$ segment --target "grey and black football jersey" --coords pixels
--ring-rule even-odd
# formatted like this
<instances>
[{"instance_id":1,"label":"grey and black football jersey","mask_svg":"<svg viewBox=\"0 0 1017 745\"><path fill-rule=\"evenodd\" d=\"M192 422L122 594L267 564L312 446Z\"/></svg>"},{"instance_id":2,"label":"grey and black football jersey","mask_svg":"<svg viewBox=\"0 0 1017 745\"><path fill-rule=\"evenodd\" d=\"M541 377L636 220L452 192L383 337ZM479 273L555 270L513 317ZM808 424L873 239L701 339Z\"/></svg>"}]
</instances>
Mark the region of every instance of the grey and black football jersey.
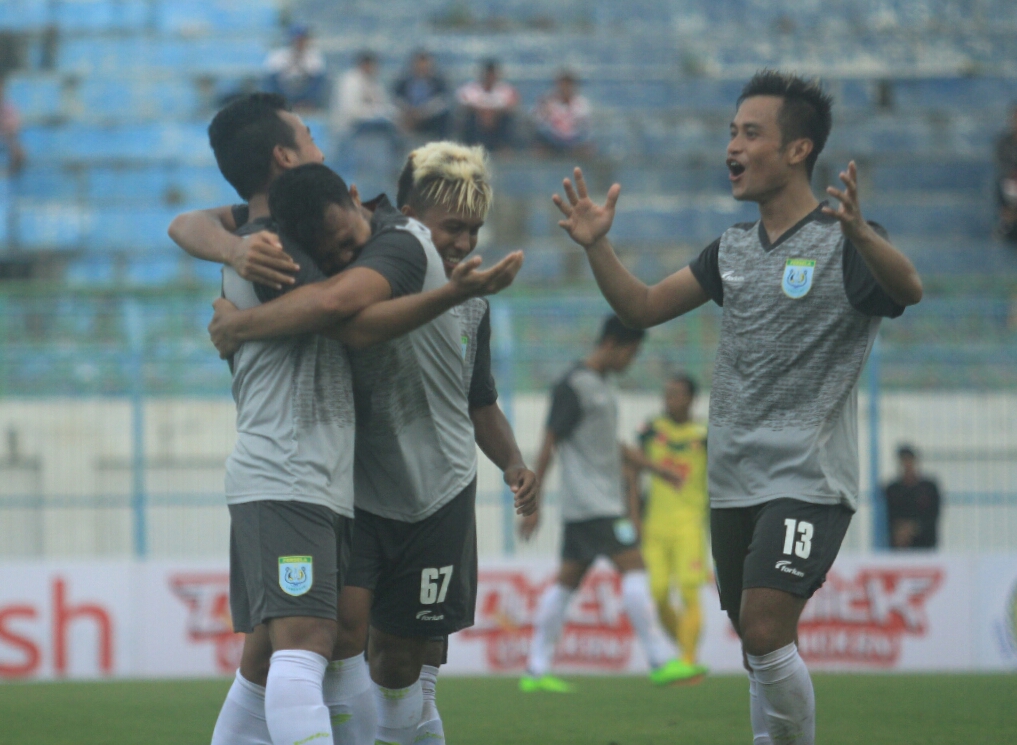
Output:
<instances>
[{"instance_id":1,"label":"grey and black football jersey","mask_svg":"<svg viewBox=\"0 0 1017 745\"><path fill-rule=\"evenodd\" d=\"M380 516L404 522L419 522L434 513L466 488L475 477L477 461L473 426L469 415L463 368L465 352L459 315L454 308L401 338L352 353L357 425L354 475L357 507ZM407 250L422 251L427 263L421 292L436 289L447 282L440 256L432 243L429 229L413 219L393 228L410 245Z\"/></svg>"},{"instance_id":2,"label":"grey and black football jersey","mask_svg":"<svg viewBox=\"0 0 1017 745\"><path fill-rule=\"evenodd\" d=\"M708 448L710 501L714 508L749 506L784 497L820 504L843 504L855 510L859 491L857 412L857 384L883 316L895 317L904 311L877 284L855 248L845 240L838 221L816 210L771 245L761 222L732 226L689 267L706 292L724 309L710 401Z\"/></svg>"},{"instance_id":3,"label":"grey and black football jersey","mask_svg":"<svg viewBox=\"0 0 1017 745\"><path fill-rule=\"evenodd\" d=\"M232 390L237 409L235 446L226 463L225 490L228 504L265 500L298 501L325 506L344 516L353 517L353 467L355 420L351 368L345 345L317 335L299 335L282 339L247 342L234 354ZM230 267L223 267L223 295L242 310L272 299L263 287L243 279ZM311 259L286 237L280 236L287 251L301 266L296 285L326 279ZM238 231L238 235L272 227L270 223L256 220Z\"/></svg>"},{"instance_id":4,"label":"grey and black football jersey","mask_svg":"<svg viewBox=\"0 0 1017 745\"><path fill-rule=\"evenodd\" d=\"M616 393L605 376L579 363L553 388L547 427L554 435L561 466L561 510L564 521L577 521L601 517L618 517L627 514L622 487L621 451L617 440L618 404Z\"/></svg>"},{"instance_id":5,"label":"grey and black football jersey","mask_svg":"<svg viewBox=\"0 0 1017 745\"><path fill-rule=\"evenodd\" d=\"M491 334L490 311L489 303L486 298L478 297L469 300L456 307L453 312L459 317L461 332L461 342L463 353L463 384L467 394L469 407L473 409L488 406L497 402L498 395L494 378L492 374L490 344Z\"/></svg>"}]
</instances>

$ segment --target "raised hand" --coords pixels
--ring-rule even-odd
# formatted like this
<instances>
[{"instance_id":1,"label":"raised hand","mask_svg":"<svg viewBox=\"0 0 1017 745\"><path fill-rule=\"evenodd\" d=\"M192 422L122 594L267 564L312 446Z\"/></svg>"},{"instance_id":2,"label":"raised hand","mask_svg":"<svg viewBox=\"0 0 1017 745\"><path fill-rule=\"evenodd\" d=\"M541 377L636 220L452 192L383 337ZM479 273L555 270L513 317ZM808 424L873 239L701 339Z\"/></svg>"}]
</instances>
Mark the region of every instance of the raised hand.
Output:
<instances>
[{"instance_id":1,"label":"raised hand","mask_svg":"<svg viewBox=\"0 0 1017 745\"><path fill-rule=\"evenodd\" d=\"M537 509L538 484L536 474L524 466L519 465L509 467L504 473L504 480L514 494L514 505L516 514L526 517L535 513Z\"/></svg>"},{"instance_id":2,"label":"raised hand","mask_svg":"<svg viewBox=\"0 0 1017 745\"><path fill-rule=\"evenodd\" d=\"M208 328L211 339L218 352L221 359L226 359L236 353L242 343L232 335L230 320L232 316L239 312L234 304L224 298L219 298L213 304L214 314Z\"/></svg>"},{"instance_id":3,"label":"raised hand","mask_svg":"<svg viewBox=\"0 0 1017 745\"><path fill-rule=\"evenodd\" d=\"M822 209L823 213L836 218L841 224L842 230L849 239L857 238L866 230L867 224L862 215L858 199L857 178L857 167L855 162L851 161L848 165L847 171L843 171L838 175L845 186L843 191L834 187L827 187L827 193L841 202L837 210L827 206Z\"/></svg>"},{"instance_id":4,"label":"raised hand","mask_svg":"<svg viewBox=\"0 0 1017 745\"><path fill-rule=\"evenodd\" d=\"M280 240L276 234L270 231L260 231L243 237L230 253L229 264L242 278L277 289L294 284L294 274L299 270L299 266L283 249Z\"/></svg>"},{"instance_id":5,"label":"raised hand","mask_svg":"<svg viewBox=\"0 0 1017 745\"><path fill-rule=\"evenodd\" d=\"M565 230L574 241L585 248L589 248L608 233L613 222L617 202L621 189L620 184L615 184L610 187L604 205L598 206L590 199L585 181L581 169L577 167L574 171L575 187L567 177L562 183L567 198L567 202L557 194L553 195L552 200L565 217L557 224Z\"/></svg>"},{"instance_id":6,"label":"raised hand","mask_svg":"<svg viewBox=\"0 0 1017 745\"><path fill-rule=\"evenodd\" d=\"M482 258L476 257L460 262L455 268L450 276L450 280L466 298L496 294L510 285L514 280L523 263L523 252L515 250L489 269L482 271L478 269Z\"/></svg>"}]
</instances>

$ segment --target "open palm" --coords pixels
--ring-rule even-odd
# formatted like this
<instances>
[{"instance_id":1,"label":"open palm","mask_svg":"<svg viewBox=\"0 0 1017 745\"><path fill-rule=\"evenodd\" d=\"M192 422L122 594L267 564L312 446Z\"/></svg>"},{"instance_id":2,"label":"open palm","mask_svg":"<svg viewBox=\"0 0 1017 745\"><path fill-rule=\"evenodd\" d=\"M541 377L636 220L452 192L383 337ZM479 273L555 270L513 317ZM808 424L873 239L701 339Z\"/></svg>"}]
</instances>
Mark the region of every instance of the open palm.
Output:
<instances>
[{"instance_id":1,"label":"open palm","mask_svg":"<svg viewBox=\"0 0 1017 745\"><path fill-rule=\"evenodd\" d=\"M617 202L621 188L619 184L615 184L609 189L604 205L597 205L590 199L585 181L581 169L577 167L574 171L575 187L567 177L563 182L567 202L556 193L551 199L565 217L558 223L574 241L585 248L589 248L608 233L613 222Z\"/></svg>"}]
</instances>

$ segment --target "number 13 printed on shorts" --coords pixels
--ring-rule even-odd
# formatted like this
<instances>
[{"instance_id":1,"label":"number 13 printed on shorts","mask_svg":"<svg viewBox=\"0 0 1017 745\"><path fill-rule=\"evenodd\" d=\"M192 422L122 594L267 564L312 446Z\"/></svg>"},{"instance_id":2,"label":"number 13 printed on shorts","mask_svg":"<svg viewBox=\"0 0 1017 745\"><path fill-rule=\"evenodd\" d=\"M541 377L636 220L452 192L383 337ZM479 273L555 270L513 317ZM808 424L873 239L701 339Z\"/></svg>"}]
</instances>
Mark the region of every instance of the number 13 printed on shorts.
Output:
<instances>
[{"instance_id":1,"label":"number 13 printed on shorts","mask_svg":"<svg viewBox=\"0 0 1017 745\"><path fill-rule=\"evenodd\" d=\"M785 535L783 549L784 555L791 555L793 550L795 556L807 560L811 552L812 543L811 543L814 532L814 527L812 523L805 521L797 521L793 519L784 519ZM797 534L799 540L795 540Z\"/></svg>"}]
</instances>

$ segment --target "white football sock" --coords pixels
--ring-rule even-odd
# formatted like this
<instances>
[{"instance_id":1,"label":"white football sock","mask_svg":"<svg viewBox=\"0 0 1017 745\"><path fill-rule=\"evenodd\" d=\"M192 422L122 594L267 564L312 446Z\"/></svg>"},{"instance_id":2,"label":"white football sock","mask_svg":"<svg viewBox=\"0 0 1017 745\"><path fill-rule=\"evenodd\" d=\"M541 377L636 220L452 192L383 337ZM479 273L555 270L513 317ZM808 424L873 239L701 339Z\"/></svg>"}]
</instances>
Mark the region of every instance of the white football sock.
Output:
<instances>
[{"instance_id":1,"label":"white football sock","mask_svg":"<svg viewBox=\"0 0 1017 745\"><path fill-rule=\"evenodd\" d=\"M353 657L328 663L323 682L323 696L330 713L334 745L372 745L377 722L373 688L366 659L362 653Z\"/></svg>"},{"instance_id":2,"label":"white football sock","mask_svg":"<svg viewBox=\"0 0 1017 745\"><path fill-rule=\"evenodd\" d=\"M569 603L575 591L556 582L546 588L539 600L534 623L534 630L527 667L529 673L538 677L547 674L553 661L554 650L561 633Z\"/></svg>"},{"instance_id":3,"label":"white football sock","mask_svg":"<svg viewBox=\"0 0 1017 745\"><path fill-rule=\"evenodd\" d=\"M623 605L641 643L651 666L655 668L675 658L677 654L674 646L666 636L660 626L655 609L655 605L650 592L648 576L644 570L626 572L622 578L621 585Z\"/></svg>"},{"instance_id":4,"label":"white football sock","mask_svg":"<svg viewBox=\"0 0 1017 745\"><path fill-rule=\"evenodd\" d=\"M327 745L332 739L329 711L323 701L322 684L328 660L313 651L295 650L278 650L272 654L266 688L265 709L267 722L273 745Z\"/></svg>"},{"instance_id":5,"label":"white football sock","mask_svg":"<svg viewBox=\"0 0 1017 745\"><path fill-rule=\"evenodd\" d=\"M815 745L815 703L813 687L806 665L800 656L796 645L792 643L773 652L760 656L746 655L756 677L759 695L762 700L767 729L773 745Z\"/></svg>"},{"instance_id":6,"label":"white football sock","mask_svg":"<svg viewBox=\"0 0 1017 745\"><path fill-rule=\"evenodd\" d=\"M773 745L769 735L765 715L763 708L763 702L758 690L758 683L753 672L749 672L750 692L750 717L753 736L753 745Z\"/></svg>"},{"instance_id":7,"label":"white football sock","mask_svg":"<svg viewBox=\"0 0 1017 745\"><path fill-rule=\"evenodd\" d=\"M422 706L422 695L421 684L419 679L409 687L398 689L389 689L378 685L374 686L378 717L378 722L375 737L375 745L412 745L417 732L417 727L421 720Z\"/></svg>"},{"instance_id":8,"label":"white football sock","mask_svg":"<svg viewBox=\"0 0 1017 745\"><path fill-rule=\"evenodd\" d=\"M420 677L423 704L421 718L417 730L415 742L426 743L433 745L441 745L444 741L443 723L436 705L436 684L439 668L423 664Z\"/></svg>"},{"instance_id":9,"label":"white football sock","mask_svg":"<svg viewBox=\"0 0 1017 745\"><path fill-rule=\"evenodd\" d=\"M235 678L228 693L216 722L211 741L212 745L272 745L271 739L265 717L265 688L248 681L237 670Z\"/></svg>"}]
</instances>

